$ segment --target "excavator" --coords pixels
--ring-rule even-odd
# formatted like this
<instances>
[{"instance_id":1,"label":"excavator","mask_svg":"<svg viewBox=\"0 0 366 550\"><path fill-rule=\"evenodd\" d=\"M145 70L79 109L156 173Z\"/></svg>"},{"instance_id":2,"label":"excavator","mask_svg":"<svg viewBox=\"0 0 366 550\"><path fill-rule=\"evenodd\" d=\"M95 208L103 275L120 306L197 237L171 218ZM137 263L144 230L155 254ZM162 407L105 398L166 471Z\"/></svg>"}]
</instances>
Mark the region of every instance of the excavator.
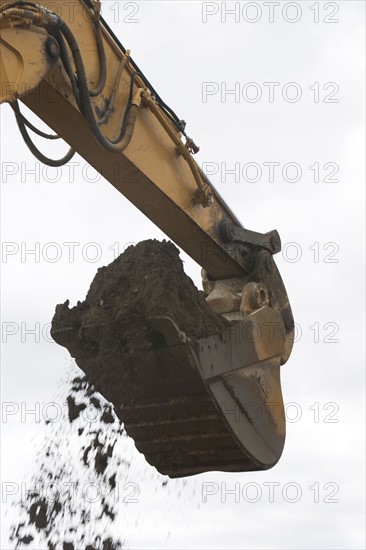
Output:
<instances>
[{"instance_id":1,"label":"excavator","mask_svg":"<svg viewBox=\"0 0 366 550\"><path fill-rule=\"evenodd\" d=\"M50 166L60 166L68 162L76 151L201 267L206 302L215 313L230 321L236 329L202 338L195 347L179 328L179 319L160 319L160 329L163 337L161 361L167 360L173 383L164 386L164 392L154 396L154 383L150 389L148 369L140 379L133 398L115 396L112 404L137 448L158 471L171 477L181 477L211 471L239 472L269 469L277 463L283 451L286 427L279 368L289 359L293 343L294 321L286 290L273 258L281 249L280 237L275 229L264 234L244 228L193 158L200 148L186 132L186 124L163 100L102 17L100 0L45 0L41 2L0 0L0 60L1 78L0 103L9 102L24 141L38 160ZM46 139L62 139L71 147L66 155L56 160L46 157L32 141L31 131ZM41 131L22 114L21 101L53 130L53 135ZM78 350L73 350L61 331L54 330L51 335L77 359ZM182 371L187 373L184 395L180 388ZM201 404L212 404L209 414L201 415ZM138 418L126 413L133 407L140 412Z\"/></svg>"}]
</instances>

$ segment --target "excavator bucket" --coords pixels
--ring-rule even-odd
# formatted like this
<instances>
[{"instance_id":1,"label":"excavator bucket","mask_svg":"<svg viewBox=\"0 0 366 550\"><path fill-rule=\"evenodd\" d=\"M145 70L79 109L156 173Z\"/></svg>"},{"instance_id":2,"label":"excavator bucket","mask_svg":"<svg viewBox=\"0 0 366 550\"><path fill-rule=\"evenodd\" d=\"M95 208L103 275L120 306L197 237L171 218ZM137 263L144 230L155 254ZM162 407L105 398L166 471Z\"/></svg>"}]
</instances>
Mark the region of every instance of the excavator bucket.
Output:
<instances>
[{"instance_id":1,"label":"excavator bucket","mask_svg":"<svg viewBox=\"0 0 366 550\"><path fill-rule=\"evenodd\" d=\"M286 355L286 332L282 315L269 305L264 305L243 318L231 321L211 310L204 297L185 274L175 246L168 242L146 241L128 249L109 266L98 271L84 302L71 309L67 303L57 306L52 326L52 335L55 341L67 348L89 380L101 394L113 404L115 411L137 448L158 471L171 477L187 476L213 470L228 471L246 471L267 469L273 466L281 456L285 437L285 422L280 383L280 367Z\"/></svg>"}]
</instances>

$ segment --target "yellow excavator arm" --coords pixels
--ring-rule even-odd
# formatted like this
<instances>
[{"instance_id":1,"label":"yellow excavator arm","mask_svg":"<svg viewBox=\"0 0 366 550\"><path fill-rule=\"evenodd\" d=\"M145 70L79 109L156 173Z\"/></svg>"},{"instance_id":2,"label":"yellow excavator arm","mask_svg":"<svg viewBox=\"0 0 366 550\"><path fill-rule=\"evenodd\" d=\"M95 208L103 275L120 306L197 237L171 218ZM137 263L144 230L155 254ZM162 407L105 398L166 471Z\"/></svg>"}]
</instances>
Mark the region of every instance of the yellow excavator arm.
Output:
<instances>
[{"instance_id":1,"label":"yellow excavator arm","mask_svg":"<svg viewBox=\"0 0 366 550\"><path fill-rule=\"evenodd\" d=\"M203 284L210 307L244 329L239 334L252 334L255 326L261 328L261 339L217 335L203 341L192 362L192 349L186 350L191 364L199 373L206 391L210 395L235 446L246 459L233 464L215 456L211 462L196 466L194 452L187 463L175 465L157 464L158 469L173 476L184 475L210 469L239 470L268 468L277 462L283 449L285 426L278 368L290 357L294 324L288 297L272 256L282 248L277 231L262 234L244 229L192 157L199 148L185 132L185 124L162 99L102 18L98 0L76 0L72 3L62 0L42 1L41 5L32 2L0 0L0 37L1 102L10 102L23 138L40 161L55 166L67 163L76 151L203 268ZM36 148L31 139L32 132L51 138L60 137L70 145L70 150L62 160L48 159ZM21 113L19 99L56 132L54 136L47 136L32 125ZM246 409L248 401L257 403L266 413L255 423ZM242 422L232 421L225 413L229 403L242 408ZM55 333L54 338L67 347L65 341ZM161 330L167 332L173 330L165 325Z\"/></svg>"}]
</instances>

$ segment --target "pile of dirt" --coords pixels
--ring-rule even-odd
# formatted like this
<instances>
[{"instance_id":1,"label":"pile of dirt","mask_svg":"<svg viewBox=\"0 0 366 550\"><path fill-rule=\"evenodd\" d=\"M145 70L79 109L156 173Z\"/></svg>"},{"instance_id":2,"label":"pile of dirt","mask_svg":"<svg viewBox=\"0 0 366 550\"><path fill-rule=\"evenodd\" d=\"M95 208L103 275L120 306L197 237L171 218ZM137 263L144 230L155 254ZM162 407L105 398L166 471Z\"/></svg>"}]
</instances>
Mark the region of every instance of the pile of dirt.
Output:
<instances>
[{"instance_id":1,"label":"pile of dirt","mask_svg":"<svg viewBox=\"0 0 366 550\"><path fill-rule=\"evenodd\" d=\"M149 240L128 248L111 264L98 270L84 301L71 308L68 301L56 307L51 333L56 342L66 347L91 384L114 406L115 413L124 423L127 434L133 438L137 448L161 473L171 475L187 475L198 471L195 442L206 435L207 425L204 421L209 409L213 432L221 433L225 430L197 369L194 357L198 353L199 340L214 334L222 334L231 323L211 310L204 297L184 271L179 251L172 242ZM210 469L208 460L212 453L208 448L207 456L202 453L202 471ZM176 438L177 430L185 430L186 437L180 441ZM191 416L198 419L194 426L190 421ZM168 444L158 444L162 437Z\"/></svg>"},{"instance_id":2,"label":"pile of dirt","mask_svg":"<svg viewBox=\"0 0 366 550\"><path fill-rule=\"evenodd\" d=\"M171 354L164 361L161 350L166 346L165 338L156 327L156 318L169 317L189 339L193 348L197 349L198 339L224 332L231 323L212 311L190 278L185 274L178 250L172 242L148 240L129 247L111 264L98 270L84 301L69 309L69 301L56 307L51 333L55 341L67 348L89 380L106 399L113 403L117 416L120 412L120 407L136 399L136 392L139 399L156 392L161 395L174 396L169 385L171 376L175 378L175 386L192 384L192 376L199 378L197 373L192 374L192 366L180 365ZM183 388L177 387L177 397Z\"/></svg>"},{"instance_id":3,"label":"pile of dirt","mask_svg":"<svg viewBox=\"0 0 366 550\"><path fill-rule=\"evenodd\" d=\"M92 325L94 329L94 335L101 338L113 335L124 343L129 341L134 342L138 341L146 346L153 344L152 331L150 322L153 317L167 316L175 320L181 330L191 338L199 339L211 333L216 334L223 331L229 324L225 319L213 312L207 304L204 297L184 271L178 248L172 242L166 241L148 240L129 247L111 264L98 270L84 302L78 302L77 306L69 309L69 301L57 306L55 315L52 322L52 334L65 327L74 326L73 336L84 332L84 343L92 342L92 331L88 336L88 327ZM108 329L113 324L116 332L111 333Z\"/></svg>"}]
</instances>

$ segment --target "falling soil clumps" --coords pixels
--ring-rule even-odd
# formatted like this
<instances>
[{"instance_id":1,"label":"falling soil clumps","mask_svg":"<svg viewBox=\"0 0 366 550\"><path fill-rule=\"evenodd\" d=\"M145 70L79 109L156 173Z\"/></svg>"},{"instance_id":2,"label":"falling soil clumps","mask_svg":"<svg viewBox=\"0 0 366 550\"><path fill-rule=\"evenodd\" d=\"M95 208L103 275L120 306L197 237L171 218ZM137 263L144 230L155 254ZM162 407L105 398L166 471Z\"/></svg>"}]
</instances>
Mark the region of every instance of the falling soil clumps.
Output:
<instances>
[{"instance_id":1,"label":"falling soil clumps","mask_svg":"<svg viewBox=\"0 0 366 550\"><path fill-rule=\"evenodd\" d=\"M121 424L112 412L110 406L83 377L77 377L72 380L66 399L67 413L59 426L54 426L38 456L38 471L31 484L34 489L26 493L23 499L15 504L22 519L12 527L10 538L17 548L20 544L27 546L37 541L38 545L31 548L40 548L39 544L50 550L82 550L116 550L122 547L123 541L101 536L106 527L114 523L118 515L116 489L119 483L117 479L126 474L129 464L115 453L115 445L126 439L126 435ZM93 493L89 499L87 491L89 487L97 487L97 498ZM76 457L68 444L72 442L77 453ZM102 419L103 414L109 417L107 425ZM68 457L69 451L73 453L73 460ZM82 424L82 430L75 425ZM90 532L90 525L95 528Z\"/></svg>"},{"instance_id":2,"label":"falling soil clumps","mask_svg":"<svg viewBox=\"0 0 366 550\"><path fill-rule=\"evenodd\" d=\"M80 413L84 410L85 410L86 406L84 403L78 404L76 402L72 395L67 396L68 411L69 419L70 423L74 421L75 419L79 417Z\"/></svg>"}]
</instances>

